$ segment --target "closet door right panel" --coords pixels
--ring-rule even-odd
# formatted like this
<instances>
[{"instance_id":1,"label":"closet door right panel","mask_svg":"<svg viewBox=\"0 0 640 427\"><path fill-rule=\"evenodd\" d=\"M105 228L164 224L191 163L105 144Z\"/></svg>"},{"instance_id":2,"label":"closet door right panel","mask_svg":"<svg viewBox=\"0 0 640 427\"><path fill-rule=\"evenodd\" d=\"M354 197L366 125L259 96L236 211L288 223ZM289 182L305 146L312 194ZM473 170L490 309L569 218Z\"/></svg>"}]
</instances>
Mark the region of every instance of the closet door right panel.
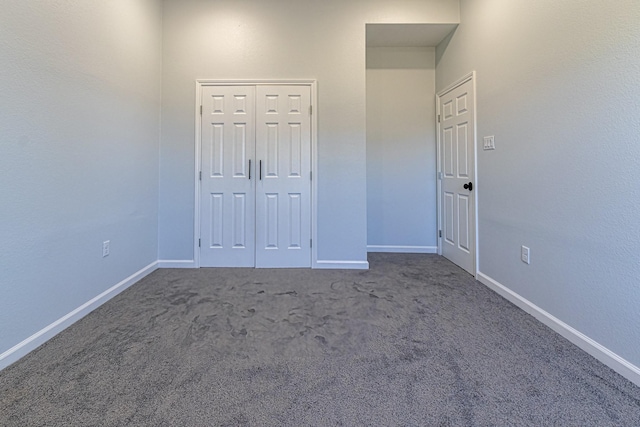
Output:
<instances>
[{"instance_id":1,"label":"closet door right panel","mask_svg":"<svg viewBox=\"0 0 640 427\"><path fill-rule=\"evenodd\" d=\"M309 86L298 86L266 85L257 87L256 98L256 156L258 171L258 179L256 187L256 267L311 267L311 128L310 111L311 99Z\"/></svg>"}]
</instances>

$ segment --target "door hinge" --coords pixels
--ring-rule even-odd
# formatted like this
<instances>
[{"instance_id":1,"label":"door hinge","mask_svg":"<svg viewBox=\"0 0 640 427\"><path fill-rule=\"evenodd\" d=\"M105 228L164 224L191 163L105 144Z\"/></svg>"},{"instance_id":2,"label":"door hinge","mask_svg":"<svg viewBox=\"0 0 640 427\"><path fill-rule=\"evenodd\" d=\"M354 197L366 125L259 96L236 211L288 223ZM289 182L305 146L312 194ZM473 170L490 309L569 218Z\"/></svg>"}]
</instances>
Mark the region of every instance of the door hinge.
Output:
<instances>
[{"instance_id":1,"label":"door hinge","mask_svg":"<svg viewBox=\"0 0 640 427\"><path fill-rule=\"evenodd\" d=\"M312 249L312 239L310 239L310 246Z\"/></svg>"},{"instance_id":2,"label":"door hinge","mask_svg":"<svg viewBox=\"0 0 640 427\"><path fill-rule=\"evenodd\" d=\"M200 113L202 116L203 112L203 107L201 104L200 109Z\"/></svg>"},{"instance_id":3,"label":"door hinge","mask_svg":"<svg viewBox=\"0 0 640 427\"><path fill-rule=\"evenodd\" d=\"M312 106L309 106L309 115L312 115Z\"/></svg>"},{"instance_id":4,"label":"door hinge","mask_svg":"<svg viewBox=\"0 0 640 427\"><path fill-rule=\"evenodd\" d=\"M202 178L202 173L200 170L199 175L199 179L201 182Z\"/></svg>"},{"instance_id":5,"label":"door hinge","mask_svg":"<svg viewBox=\"0 0 640 427\"><path fill-rule=\"evenodd\" d=\"M310 180L312 180L312 171L310 171Z\"/></svg>"},{"instance_id":6,"label":"door hinge","mask_svg":"<svg viewBox=\"0 0 640 427\"><path fill-rule=\"evenodd\" d=\"M199 247L201 247L201 239L199 239Z\"/></svg>"},{"instance_id":7,"label":"door hinge","mask_svg":"<svg viewBox=\"0 0 640 427\"><path fill-rule=\"evenodd\" d=\"M442 122L441 121L441 116L442 115L438 114L437 119L438 123Z\"/></svg>"},{"instance_id":8,"label":"door hinge","mask_svg":"<svg viewBox=\"0 0 640 427\"><path fill-rule=\"evenodd\" d=\"M440 239L442 236L442 230L439 230L439 234L438 232L439 236Z\"/></svg>"}]
</instances>

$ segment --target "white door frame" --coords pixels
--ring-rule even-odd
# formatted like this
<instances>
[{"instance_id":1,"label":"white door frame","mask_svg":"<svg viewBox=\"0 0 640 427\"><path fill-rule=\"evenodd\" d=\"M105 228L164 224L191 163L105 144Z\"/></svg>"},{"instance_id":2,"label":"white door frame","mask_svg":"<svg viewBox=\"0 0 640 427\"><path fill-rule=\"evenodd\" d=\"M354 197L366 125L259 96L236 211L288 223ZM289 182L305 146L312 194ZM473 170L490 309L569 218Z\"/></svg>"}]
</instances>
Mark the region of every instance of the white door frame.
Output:
<instances>
[{"instance_id":1,"label":"white door frame","mask_svg":"<svg viewBox=\"0 0 640 427\"><path fill-rule=\"evenodd\" d=\"M241 86L296 85L310 87L312 112L311 117L311 170L312 174L311 187L311 234L312 238L311 259L312 268L317 265L317 226L316 222L317 214L317 164L318 160L317 151L317 98L317 81L313 79L273 80L232 80L198 79L196 81L194 116L195 114L195 147L194 176L195 201L194 218L194 243L193 247L195 268L200 268L200 248L199 244L200 234L200 213L201 205L200 178L201 156L201 126L202 122L201 109L201 95L203 86Z\"/></svg>"},{"instance_id":2,"label":"white door frame","mask_svg":"<svg viewBox=\"0 0 640 427\"><path fill-rule=\"evenodd\" d=\"M437 172L438 176L437 183L437 210L438 236L438 254L442 256L442 173L443 175L441 155L442 153L441 128L441 124L439 119L441 114L440 107L440 100L442 96L459 86L470 81L472 85L473 99L473 119L474 123L473 130L473 137L474 147L473 151L474 157L474 175L473 177L475 202L473 212L473 220L475 227L474 240L473 244L474 248L474 277L477 278L479 271L479 254L478 237L479 233L478 226L478 201L479 197L477 153L477 110L476 87L476 73L473 71L440 91L436 95L436 113L437 135Z\"/></svg>"}]
</instances>

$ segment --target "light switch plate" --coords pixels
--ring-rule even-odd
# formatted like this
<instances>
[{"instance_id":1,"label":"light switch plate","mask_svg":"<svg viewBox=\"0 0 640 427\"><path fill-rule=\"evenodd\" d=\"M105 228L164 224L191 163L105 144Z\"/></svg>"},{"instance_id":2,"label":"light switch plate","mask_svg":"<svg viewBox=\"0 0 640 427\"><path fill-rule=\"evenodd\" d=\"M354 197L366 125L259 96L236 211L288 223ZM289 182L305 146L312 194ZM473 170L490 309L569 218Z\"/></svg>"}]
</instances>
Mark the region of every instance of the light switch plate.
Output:
<instances>
[{"instance_id":1,"label":"light switch plate","mask_svg":"<svg viewBox=\"0 0 640 427\"><path fill-rule=\"evenodd\" d=\"M483 149L486 150L495 150L495 143L494 136L485 136L484 139Z\"/></svg>"}]
</instances>

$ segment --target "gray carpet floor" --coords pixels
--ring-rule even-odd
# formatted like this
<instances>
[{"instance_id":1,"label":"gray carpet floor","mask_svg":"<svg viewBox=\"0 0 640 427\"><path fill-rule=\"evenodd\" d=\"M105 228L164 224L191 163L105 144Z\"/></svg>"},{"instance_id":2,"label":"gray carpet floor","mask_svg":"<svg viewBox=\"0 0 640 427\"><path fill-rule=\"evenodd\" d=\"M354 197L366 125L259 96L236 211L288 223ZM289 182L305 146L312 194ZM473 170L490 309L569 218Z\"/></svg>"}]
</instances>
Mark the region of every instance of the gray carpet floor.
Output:
<instances>
[{"instance_id":1,"label":"gray carpet floor","mask_svg":"<svg viewBox=\"0 0 640 427\"><path fill-rule=\"evenodd\" d=\"M370 271L217 269L183 270L158 270L0 373L0 426L399 426L640 426L640 389L479 283L445 259L431 255L370 254Z\"/></svg>"}]
</instances>

